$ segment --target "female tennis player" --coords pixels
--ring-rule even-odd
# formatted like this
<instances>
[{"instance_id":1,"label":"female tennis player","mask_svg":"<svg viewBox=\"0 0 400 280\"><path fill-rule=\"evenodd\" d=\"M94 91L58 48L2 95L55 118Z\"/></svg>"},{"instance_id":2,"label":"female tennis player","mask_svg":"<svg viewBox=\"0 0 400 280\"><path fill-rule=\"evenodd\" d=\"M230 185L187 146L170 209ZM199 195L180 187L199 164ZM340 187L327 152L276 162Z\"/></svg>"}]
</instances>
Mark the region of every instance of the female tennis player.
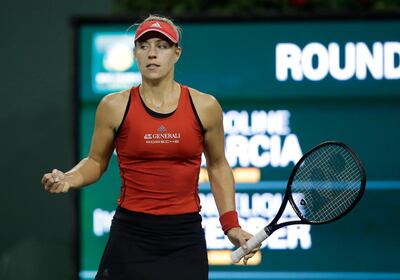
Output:
<instances>
[{"instance_id":1,"label":"female tennis player","mask_svg":"<svg viewBox=\"0 0 400 280\"><path fill-rule=\"evenodd\" d=\"M104 97L97 107L95 126L89 155L68 172L64 173L56 169L44 175L41 181L45 189L52 193L64 192L91 184L98 180L105 171L114 148L117 152L122 184L116 212L112 222L109 238L95 280L160 279L208 280L208 264L204 232L201 226L200 205L198 193L198 182L202 151L205 153L210 183L219 213L222 229L235 246L243 246L252 235L241 229L235 209L233 176L224 154L224 136L222 110L216 99L210 95L177 83L174 79L174 67L181 55L179 28L170 20L164 17L150 16L139 25L136 31L134 54L143 79L141 84L128 90L110 94ZM244 262L254 255L257 249L244 256Z\"/></svg>"}]
</instances>

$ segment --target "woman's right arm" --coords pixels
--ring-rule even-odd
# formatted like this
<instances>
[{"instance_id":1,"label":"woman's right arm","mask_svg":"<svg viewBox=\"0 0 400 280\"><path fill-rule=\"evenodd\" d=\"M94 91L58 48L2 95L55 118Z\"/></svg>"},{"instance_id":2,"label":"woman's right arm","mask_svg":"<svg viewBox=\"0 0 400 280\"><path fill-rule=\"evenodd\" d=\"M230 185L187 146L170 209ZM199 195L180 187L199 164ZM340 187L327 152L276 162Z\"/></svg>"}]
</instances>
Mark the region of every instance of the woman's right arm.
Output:
<instances>
[{"instance_id":1,"label":"woman's right arm","mask_svg":"<svg viewBox=\"0 0 400 280\"><path fill-rule=\"evenodd\" d=\"M121 114L119 98L114 95L111 95L104 97L97 107L94 130L90 150L88 156L80 161L77 165L67 172L63 173L62 171L55 169L50 173L45 174L42 178L42 182L44 189L52 193L57 193L66 192L73 188L79 188L96 182L106 170L111 156L114 149L114 132L116 128L116 124L122 117L119 115Z\"/></svg>"}]
</instances>

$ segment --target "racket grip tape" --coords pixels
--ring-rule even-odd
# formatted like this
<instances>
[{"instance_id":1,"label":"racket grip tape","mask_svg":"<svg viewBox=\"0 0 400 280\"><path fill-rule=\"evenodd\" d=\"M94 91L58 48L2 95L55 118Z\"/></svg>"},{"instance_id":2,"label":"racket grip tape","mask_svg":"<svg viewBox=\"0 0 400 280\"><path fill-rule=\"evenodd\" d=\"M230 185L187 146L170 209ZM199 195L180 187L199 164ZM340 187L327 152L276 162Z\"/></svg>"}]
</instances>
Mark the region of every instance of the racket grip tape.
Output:
<instances>
[{"instance_id":1,"label":"racket grip tape","mask_svg":"<svg viewBox=\"0 0 400 280\"><path fill-rule=\"evenodd\" d=\"M269 236L265 231L263 228L261 231L260 231L246 242L248 250L246 251L241 247L238 248L238 249L231 253L231 258L234 263L238 263L242 257L243 258L247 253L248 252L250 252L260 244Z\"/></svg>"}]
</instances>

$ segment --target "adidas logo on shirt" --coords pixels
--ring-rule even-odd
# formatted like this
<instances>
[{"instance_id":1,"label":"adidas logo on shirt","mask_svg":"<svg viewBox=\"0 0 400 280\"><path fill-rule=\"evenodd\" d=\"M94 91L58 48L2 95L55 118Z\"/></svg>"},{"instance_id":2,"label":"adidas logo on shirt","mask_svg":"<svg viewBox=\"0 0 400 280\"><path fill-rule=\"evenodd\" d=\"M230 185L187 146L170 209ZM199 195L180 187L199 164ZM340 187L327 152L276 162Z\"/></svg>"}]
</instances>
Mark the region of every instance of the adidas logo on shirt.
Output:
<instances>
[{"instance_id":1,"label":"adidas logo on shirt","mask_svg":"<svg viewBox=\"0 0 400 280\"><path fill-rule=\"evenodd\" d=\"M156 22L154 23L149 27L162 28L160 24L158 23L160 22Z\"/></svg>"}]
</instances>

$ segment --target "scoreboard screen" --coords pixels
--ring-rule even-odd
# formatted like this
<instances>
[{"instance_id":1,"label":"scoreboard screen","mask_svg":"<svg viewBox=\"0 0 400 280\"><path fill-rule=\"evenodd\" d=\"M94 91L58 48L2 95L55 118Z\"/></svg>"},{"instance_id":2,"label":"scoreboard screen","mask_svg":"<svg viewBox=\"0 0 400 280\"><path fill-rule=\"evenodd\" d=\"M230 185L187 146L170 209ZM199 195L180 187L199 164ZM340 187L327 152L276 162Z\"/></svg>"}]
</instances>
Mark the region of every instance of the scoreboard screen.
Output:
<instances>
[{"instance_id":1,"label":"scoreboard screen","mask_svg":"<svg viewBox=\"0 0 400 280\"><path fill-rule=\"evenodd\" d=\"M301 225L283 228L276 232L263 244L259 253L246 266L230 262L230 251L234 248L221 230L216 207L210 189L204 156L199 177L199 192L202 208L202 223L206 236L211 279L400 279L400 268L398 258L400 227L398 221L400 206L396 198L400 191L400 20L386 19L269 20L253 21L182 21L177 23L182 27L182 55L176 66L175 77L177 82L214 95L219 101L224 111L225 153L236 180L236 203L242 227L254 235L274 217L281 203L287 180L294 165L307 150L325 140L336 140L344 142L353 148L364 163L367 174L367 184L365 196L351 213L335 223L317 226ZM107 94L129 88L141 83L141 77L133 54L134 30L127 30L132 23L117 21L82 21L75 25L75 75L78 160L87 156L91 141L96 107L101 99ZM110 225L116 207L121 185L116 154L114 152L107 171L98 182L79 191L78 201L79 279L93 279L109 234ZM293 213L287 212L284 217L290 219Z\"/></svg>"}]
</instances>

